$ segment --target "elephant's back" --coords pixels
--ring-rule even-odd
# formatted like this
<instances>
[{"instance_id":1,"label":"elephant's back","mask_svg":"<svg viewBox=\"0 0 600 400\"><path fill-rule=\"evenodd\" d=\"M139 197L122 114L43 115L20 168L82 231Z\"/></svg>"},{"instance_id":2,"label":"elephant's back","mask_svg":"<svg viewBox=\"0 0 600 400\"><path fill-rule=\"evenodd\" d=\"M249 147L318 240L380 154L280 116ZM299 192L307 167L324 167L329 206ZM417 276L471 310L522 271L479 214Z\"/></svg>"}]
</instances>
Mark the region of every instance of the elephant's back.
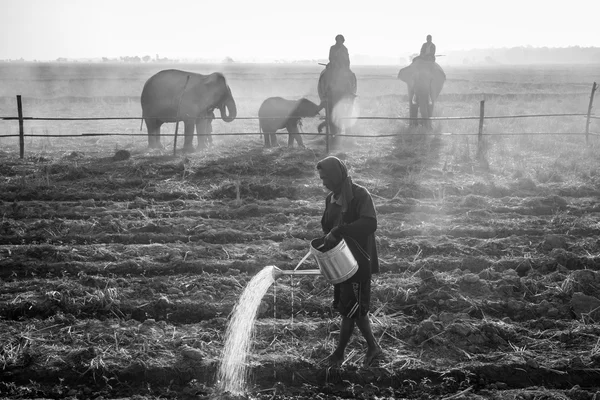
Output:
<instances>
[{"instance_id":1,"label":"elephant's back","mask_svg":"<svg viewBox=\"0 0 600 400\"><path fill-rule=\"evenodd\" d=\"M221 75L217 73L206 75L174 69L170 69L157 72L147 80L142 91L142 97L146 94L160 94L165 95L172 92L175 93L180 93L187 83L189 87L203 80L210 79L213 75ZM218 76L214 77L218 79Z\"/></svg>"},{"instance_id":2,"label":"elephant's back","mask_svg":"<svg viewBox=\"0 0 600 400\"><path fill-rule=\"evenodd\" d=\"M177 102L185 87L190 87L196 82L205 79L205 75L175 69L161 70L149 78L144 85L141 95L141 100L142 110L152 112L151 110L157 107L164 107L166 105L171 105ZM190 78L188 83L188 75Z\"/></svg>"},{"instance_id":3,"label":"elephant's back","mask_svg":"<svg viewBox=\"0 0 600 400\"><path fill-rule=\"evenodd\" d=\"M262 117L267 117L280 116L283 110L289 108L289 104L293 101L285 99L281 97L269 97L263 101L259 108L258 113L259 118Z\"/></svg>"},{"instance_id":4,"label":"elephant's back","mask_svg":"<svg viewBox=\"0 0 600 400\"><path fill-rule=\"evenodd\" d=\"M321 101L326 100L326 93L330 91L347 94L351 94L356 95L357 89L357 79L355 74L350 70L340 70L336 71L334 70L324 69L319 76L318 87L318 94Z\"/></svg>"},{"instance_id":5,"label":"elephant's back","mask_svg":"<svg viewBox=\"0 0 600 400\"><path fill-rule=\"evenodd\" d=\"M322 70L319 76L318 85L317 90L318 88L318 95L321 101L325 100L325 91L326 93L325 86L325 81L324 77L327 70L325 69L323 70Z\"/></svg>"}]
</instances>

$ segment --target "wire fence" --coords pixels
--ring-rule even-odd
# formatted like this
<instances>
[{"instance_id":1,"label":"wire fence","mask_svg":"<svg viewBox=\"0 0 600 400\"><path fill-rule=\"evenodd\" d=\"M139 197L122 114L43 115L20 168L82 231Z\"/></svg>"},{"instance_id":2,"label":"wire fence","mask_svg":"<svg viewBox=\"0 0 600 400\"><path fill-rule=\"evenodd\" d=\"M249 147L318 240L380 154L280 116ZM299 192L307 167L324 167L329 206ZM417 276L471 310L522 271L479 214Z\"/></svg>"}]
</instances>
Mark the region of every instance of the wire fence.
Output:
<instances>
[{"instance_id":1,"label":"wire fence","mask_svg":"<svg viewBox=\"0 0 600 400\"><path fill-rule=\"evenodd\" d=\"M477 133L455 133L413 132L403 133L403 135L463 136L478 136L478 142L480 146L484 136L511 136L534 135L584 135L588 144L590 136L599 136L600 133L590 131L591 120L598 120L600 116L592 114L593 102L599 84L593 82L587 112L580 113L534 114L485 116L485 100L480 100L480 116L456 116L421 118L393 116L368 116L344 117L340 119L363 120L392 120L409 121L413 124L434 121L479 120L479 128ZM537 118L542 117L586 117L585 131L581 132L529 132L513 133L503 132L483 132L484 120L504 119ZM0 120L10 121L19 120L19 134L10 134L0 135L0 138L19 137L20 153L20 158L24 157L24 137L42 137L46 138L57 137L65 138L69 137L122 136L134 137L139 136L149 136L145 133L113 133L97 132L74 134L24 134L24 121L93 121L116 120L137 120L141 122L145 119L141 117L23 117L21 95L17 95L17 117L11 116L0 117ZM374 135L344 134L344 137L354 137L383 138L399 136L397 132L382 132ZM328 152L331 138L329 123L330 119L327 113L328 107L324 107L326 111L325 122L326 151ZM219 136L242 136L264 134L261 132L228 132L219 134ZM281 119L281 117L260 118L253 116L238 117L234 119L241 120ZM171 134L167 133L160 135L165 137L174 136L176 141L178 133L177 129L179 121L177 121L175 132ZM319 132L299 132L303 135L314 136L323 134ZM173 121L173 116L165 117L155 117L151 118ZM196 119L213 119L213 116L197 117ZM303 118L300 116L288 116L288 118ZM176 151L176 142L173 150Z\"/></svg>"}]
</instances>

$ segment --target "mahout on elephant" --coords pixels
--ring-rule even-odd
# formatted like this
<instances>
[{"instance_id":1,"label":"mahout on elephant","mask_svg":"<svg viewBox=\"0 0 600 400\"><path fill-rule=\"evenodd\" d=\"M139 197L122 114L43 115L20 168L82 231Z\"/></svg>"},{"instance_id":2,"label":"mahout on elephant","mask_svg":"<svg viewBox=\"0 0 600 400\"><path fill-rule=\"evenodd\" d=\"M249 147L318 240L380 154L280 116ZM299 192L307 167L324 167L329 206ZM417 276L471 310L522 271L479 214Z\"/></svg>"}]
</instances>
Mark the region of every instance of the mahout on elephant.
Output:
<instances>
[{"instance_id":1,"label":"mahout on elephant","mask_svg":"<svg viewBox=\"0 0 600 400\"><path fill-rule=\"evenodd\" d=\"M435 62L436 61L436 57L435 55L436 51L436 47L434 43L432 41L432 36L427 34L426 38L426 42L422 44L420 52L420 54L416 57L426 61L431 61Z\"/></svg>"},{"instance_id":2,"label":"mahout on elephant","mask_svg":"<svg viewBox=\"0 0 600 400\"><path fill-rule=\"evenodd\" d=\"M446 77L445 73L440 65L433 61L427 60L420 57L416 57L409 66L400 69L397 77L407 84L408 92L410 125L415 126L419 125L417 120L411 118L417 119L420 111L421 118L426 119L420 124L431 129L431 120L428 119L433 116L434 106L436 101L443 87Z\"/></svg>"},{"instance_id":3,"label":"mahout on elephant","mask_svg":"<svg viewBox=\"0 0 600 400\"><path fill-rule=\"evenodd\" d=\"M337 141L336 137L343 130L350 135L352 122L348 117L352 115L357 89L357 82L355 74L350 70L350 63L348 50L344 44L345 40L344 35L338 34L335 38L336 43L330 48L329 55L329 62L319 76L318 85L318 91L319 97L326 110L326 120L318 126L318 132L321 133L324 126L329 125L329 132L332 136L334 146Z\"/></svg>"},{"instance_id":4,"label":"mahout on elephant","mask_svg":"<svg viewBox=\"0 0 600 400\"><path fill-rule=\"evenodd\" d=\"M301 135L301 119L317 116L323 107L305 98L297 100L291 100L280 97L268 97L261 105L258 112L260 130L263 134L265 147L279 146L276 135L277 131L285 128L289 134L288 139L288 147L293 147L294 139L300 147L305 147Z\"/></svg>"},{"instance_id":5,"label":"mahout on elephant","mask_svg":"<svg viewBox=\"0 0 600 400\"><path fill-rule=\"evenodd\" d=\"M180 121L184 122L184 151L189 152L194 151L193 143L194 129L198 134L198 148L206 147L210 133L214 108L219 109L222 121L231 122L237 117L237 110L235 100L223 74L217 72L206 75L174 69L160 71L148 79L143 88L141 96L142 116L148 131L148 142L150 148L160 148L160 129L162 124Z\"/></svg>"},{"instance_id":6,"label":"mahout on elephant","mask_svg":"<svg viewBox=\"0 0 600 400\"><path fill-rule=\"evenodd\" d=\"M329 123L329 128L335 144L337 135L344 130L346 134L351 134L351 128L352 122L348 117L352 116L357 89L357 82L356 75L348 68L333 68L327 67L320 73L318 84L318 94L320 99L326 110L326 120L318 126L318 131L322 132L323 127Z\"/></svg>"}]
</instances>

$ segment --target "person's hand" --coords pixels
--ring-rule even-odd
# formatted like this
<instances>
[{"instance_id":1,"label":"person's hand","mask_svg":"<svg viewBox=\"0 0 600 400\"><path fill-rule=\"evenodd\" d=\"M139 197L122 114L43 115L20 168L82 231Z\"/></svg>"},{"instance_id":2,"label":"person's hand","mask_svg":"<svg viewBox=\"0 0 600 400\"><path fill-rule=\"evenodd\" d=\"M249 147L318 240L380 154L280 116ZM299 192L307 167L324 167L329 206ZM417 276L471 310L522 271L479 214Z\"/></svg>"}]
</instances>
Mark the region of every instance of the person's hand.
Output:
<instances>
[{"instance_id":1,"label":"person's hand","mask_svg":"<svg viewBox=\"0 0 600 400\"><path fill-rule=\"evenodd\" d=\"M324 239L324 243L327 248L332 248L336 246L338 241L340 241L331 233L333 232L329 232L325 237Z\"/></svg>"}]
</instances>

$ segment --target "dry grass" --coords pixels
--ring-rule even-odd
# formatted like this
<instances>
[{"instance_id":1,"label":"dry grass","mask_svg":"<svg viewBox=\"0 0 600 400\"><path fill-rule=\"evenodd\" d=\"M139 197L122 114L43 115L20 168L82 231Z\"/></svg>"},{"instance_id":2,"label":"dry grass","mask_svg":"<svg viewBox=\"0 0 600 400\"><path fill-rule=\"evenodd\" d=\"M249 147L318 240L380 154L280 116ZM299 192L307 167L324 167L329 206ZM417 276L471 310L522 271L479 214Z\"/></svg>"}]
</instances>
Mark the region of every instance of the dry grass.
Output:
<instances>
[{"instance_id":1,"label":"dry grass","mask_svg":"<svg viewBox=\"0 0 600 400\"><path fill-rule=\"evenodd\" d=\"M2 139L2 252L3 290L0 311L5 319L0 330L0 368L8 372L28 365L48 371L68 371L65 386L80 379L114 386L124 370L177 382L190 377L209 376L220 354L228 314L250 277L267 264L292 269L306 252L307 241L319 234L324 193L313 166L324 155L322 138L306 139L309 149L264 149L258 136L228 137L216 135L213 149L172 157L172 139L163 138L164 150L148 151L146 137L54 139L47 137L27 139L26 160L18 160L15 139ZM339 381L344 398L363 390L394 398L479 396L477 371L490 372L495 367L525 369L536 360L542 379L564 376L573 357L591 369L598 355L597 322L587 316L573 321L569 300L577 290L596 296L596 287L576 273L597 268L597 201L600 160L580 136L499 136L497 132L565 132L584 129L581 118L486 120L484 144L480 145L475 136L459 136L477 133L477 121L441 121L434 124L435 137L396 121L357 121L356 131L370 135L394 131L396 138L361 139L332 153L348 162L352 177L372 192L379 213L378 240L382 271L373 281L371 314L374 333L387 355L371 372L395 389ZM286 368L294 369L294 384L309 382L319 370L318 363L334 349L340 331L331 307L332 287L320 279L279 280L261 306L252 365L262 382L288 378ZM447 72L449 79L438 104L438 115L475 115L484 92L487 115L582 111L590 88L577 86L592 76L576 79L556 70L539 76L529 71L456 69ZM133 70L127 85L103 87L90 77L88 94L75 87L34 88L38 100L25 103L28 115L94 116L139 116L138 91L150 70ZM227 71L242 116L252 115L267 95L314 96L314 69L260 70L251 75L240 65ZM405 89L386 68L358 71L361 116L406 115ZM139 133L139 122L53 123L27 122L27 131L46 135L104 130ZM350 343L342 372L328 372L327 380L360 369L366 343L357 334ZM231 124L215 121L215 132L256 131L256 121L238 120ZM550 249L547 234L564 236L565 248ZM115 161L113 155L122 148L131 152L129 160ZM152 381L166 397L172 383ZM6 101L0 112L12 113L13 104ZM316 397L325 387L303 393ZM313 129L318 120L310 120L304 129ZM61 397L59 393L45 392L47 397ZM14 132L14 125L6 124L6 132Z\"/></svg>"}]
</instances>

